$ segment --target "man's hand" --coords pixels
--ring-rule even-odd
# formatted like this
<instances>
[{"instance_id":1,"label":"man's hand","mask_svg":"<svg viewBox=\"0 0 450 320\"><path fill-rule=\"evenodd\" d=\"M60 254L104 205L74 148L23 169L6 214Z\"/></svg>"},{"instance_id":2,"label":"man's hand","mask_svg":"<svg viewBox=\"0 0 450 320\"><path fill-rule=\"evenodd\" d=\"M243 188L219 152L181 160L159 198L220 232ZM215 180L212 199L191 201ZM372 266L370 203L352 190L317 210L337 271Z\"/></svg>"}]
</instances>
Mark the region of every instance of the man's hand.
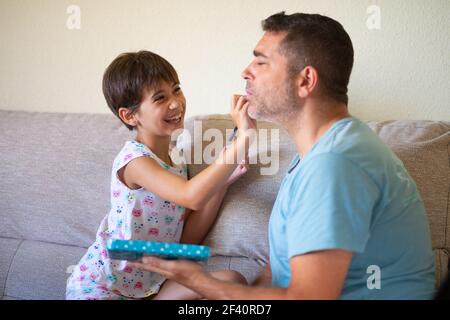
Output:
<instances>
[{"instance_id":1,"label":"man's hand","mask_svg":"<svg viewBox=\"0 0 450 320\"><path fill-rule=\"evenodd\" d=\"M187 287L191 287L190 284L195 283L197 279L203 276L208 276L201 265L195 262L190 261L186 260L166 260L154 257L143 257L142 263L138 262L130 263L132 266L140 269L161 274L163 276L168 279L171 279Z\"/></svg>"}]
</instances>

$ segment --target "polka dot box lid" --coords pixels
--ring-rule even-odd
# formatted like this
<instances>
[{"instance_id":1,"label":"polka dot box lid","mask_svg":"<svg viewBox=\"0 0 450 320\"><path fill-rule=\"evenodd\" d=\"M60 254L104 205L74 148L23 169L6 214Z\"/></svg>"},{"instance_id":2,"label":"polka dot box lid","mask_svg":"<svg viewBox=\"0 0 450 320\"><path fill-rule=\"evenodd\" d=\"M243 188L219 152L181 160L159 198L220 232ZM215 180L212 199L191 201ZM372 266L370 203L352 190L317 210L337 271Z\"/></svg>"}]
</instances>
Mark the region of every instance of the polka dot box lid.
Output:
<instances>
[{"instance_id":1,"label":"polka dot box lid","mask_svg":"<svg viewBox=\"0 0 450 320\"><path fill-rule=\"evenodd\" d=\"M137 240L130 240L110 239L107 243L107 248L110 258L116 260L139 260L145 255L151 255L166 259L184 259L202 261L206 260L211 256L209 247L200 245L185 244L164 242L156 242Z\"/></svg>"}]
</instances>

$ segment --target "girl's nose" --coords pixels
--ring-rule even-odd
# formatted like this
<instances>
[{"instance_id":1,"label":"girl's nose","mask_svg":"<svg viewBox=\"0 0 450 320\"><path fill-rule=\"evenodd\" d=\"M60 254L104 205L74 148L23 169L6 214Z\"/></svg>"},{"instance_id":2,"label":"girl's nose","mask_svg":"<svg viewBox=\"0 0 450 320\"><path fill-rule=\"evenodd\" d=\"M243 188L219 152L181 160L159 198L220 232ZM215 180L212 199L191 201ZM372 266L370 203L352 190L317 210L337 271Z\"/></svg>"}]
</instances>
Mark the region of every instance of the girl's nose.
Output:
<instances>
[{"instance_id":1,"label":"girl's nose","mask_svg":"<svg viewBox=\"0 0 450 320\"><path fill-rule=\"evenodd\" d=\"M178 109L179 105L177 102L172 102L169 106L169 110L173 110Z\"/></svg>"}]
</instances>

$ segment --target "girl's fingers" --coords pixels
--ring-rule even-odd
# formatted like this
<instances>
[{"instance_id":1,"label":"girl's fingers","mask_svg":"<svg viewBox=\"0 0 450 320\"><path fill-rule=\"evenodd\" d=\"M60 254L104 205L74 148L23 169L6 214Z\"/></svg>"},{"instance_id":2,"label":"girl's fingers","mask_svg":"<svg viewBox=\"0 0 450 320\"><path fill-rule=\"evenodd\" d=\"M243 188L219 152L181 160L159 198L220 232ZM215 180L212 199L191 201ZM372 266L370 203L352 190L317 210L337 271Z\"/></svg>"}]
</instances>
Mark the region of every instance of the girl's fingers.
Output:
<instances>
[{"instance_id":1,"label":"girl's fingers","mask_svg":"<svg viewBox=\"0 0 450 320\"><path fill-rule=\"evenodd\" d=\"M240 95L237 101L236 106L237 111L240 111L242 108L245 102L245 100L244 96L241 95L241 97Z\"/></svg>"},{"instance_id":2,"label":"girl's fingers","mask_svg":"<svg viewBox=\"0 0 450 320\"><path fill-rule=\"evenodd\" d=\"M231 107L230 105L231 112L233 112L236 106L237 102L239 98L239 95L232 95L231 100Z\"/></svg>"},{"instance_id":3,"label":"girl's fingers","mask_svg":"<svg viewBox=\"0 0 450 320\"><path fill-rule=\"evenodd\" d=\"M249 103L248 101L242 106L241 111L246 115L247 115L248 107L249 107Z\"/></svg>"}]
</instances>

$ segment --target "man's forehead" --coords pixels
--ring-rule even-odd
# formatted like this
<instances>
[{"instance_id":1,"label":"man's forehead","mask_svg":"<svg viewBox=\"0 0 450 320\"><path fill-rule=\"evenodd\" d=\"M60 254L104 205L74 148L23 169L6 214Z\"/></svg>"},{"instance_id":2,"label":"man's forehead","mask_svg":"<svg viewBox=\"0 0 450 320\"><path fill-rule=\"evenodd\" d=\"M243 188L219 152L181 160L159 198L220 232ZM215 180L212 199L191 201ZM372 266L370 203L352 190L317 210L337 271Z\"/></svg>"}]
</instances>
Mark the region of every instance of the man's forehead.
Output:
<instances>
[{"instance_id":1,"label":"man's forehead","mask_svg":"<svg viewBox=\"0 0 450 320\"><path fill-rule=\"evenodd\" d=\"M263 36L257 44L254 51L254 55L256 56L260 55L269 57L278 52L279 47L282 41L287 34L286 32L265 32Z\"/></svg>"}]
</instances>

